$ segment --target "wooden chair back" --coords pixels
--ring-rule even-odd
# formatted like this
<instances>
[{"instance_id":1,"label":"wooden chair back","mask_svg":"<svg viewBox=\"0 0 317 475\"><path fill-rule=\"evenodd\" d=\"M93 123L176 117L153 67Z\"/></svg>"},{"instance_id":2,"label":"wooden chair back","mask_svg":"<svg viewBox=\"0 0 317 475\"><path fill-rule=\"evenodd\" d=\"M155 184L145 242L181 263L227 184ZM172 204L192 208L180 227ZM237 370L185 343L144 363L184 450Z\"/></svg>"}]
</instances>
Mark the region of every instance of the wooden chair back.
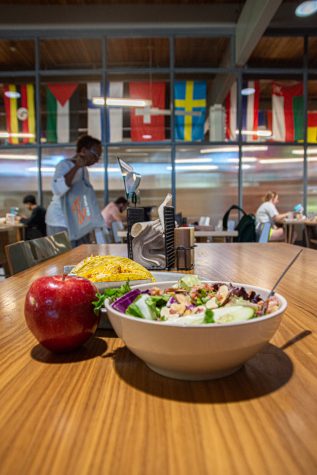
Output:
<instances>
[{"instance_id":1,"label":"wooden chair back","mask_svg":"<svg viewBox=\"0 0 317 475\"><path fill-rule=\"evenodd\" d=\"M35 265L37 262L36 256L33 253L29 241L21 241L16 243L10 244L5 246L5 250L6 258L10 274L13 275L17 273L27 269Z\"/></svg>"},{"instance_id":2,"label":"wooden chair back","mask_svg":"<svg viewBox=\"0 0 317 475\"><path fill-rule=\"evenodd\" d=\"M66 232L61 232L54 235L35 239L30 241L31 247L34 254L35 254L39 263L50 258L66 252L71 249L71 245L70 241Z\"/></svg>"}]
</instances>

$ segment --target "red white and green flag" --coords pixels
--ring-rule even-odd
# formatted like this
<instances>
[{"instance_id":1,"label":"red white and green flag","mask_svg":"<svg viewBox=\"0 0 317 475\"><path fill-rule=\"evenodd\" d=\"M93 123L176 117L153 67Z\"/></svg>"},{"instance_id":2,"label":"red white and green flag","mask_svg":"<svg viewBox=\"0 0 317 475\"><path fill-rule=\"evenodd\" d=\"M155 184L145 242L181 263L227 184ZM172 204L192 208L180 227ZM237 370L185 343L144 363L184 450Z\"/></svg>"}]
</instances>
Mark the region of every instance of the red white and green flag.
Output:
<instances>
[{"instance_id":1,"label":"red white and green flag","mask_svg":"<svg viewBox=\"0 0 317 475\"><path fill-rule=\"evenodd\" d=\"M303 91L303 83L298 83L290 86L286 86L276 83L272 83L272 118L273 140L282 142L295 141L302 141L304 137L304 114Z\"/></svg>"},{"instance_id":2,"label":"red white and green flag","mask_svg":"<svg viewBox=\"0 0 317 475\"><path fill-rule=\"evenodd\" d=\"M4 102L6 118L6 131L8 135L8 143L12 144L27 143L35 142L35 108L34 85L29 83L27 84L18 85L12 84L4 84Z\"/></svg>"},{"instance_id":3,"label":"red white and green flag","mask_svg":"<svg viewBox=\"0 0 317 475\"><path fill-rule=\"evenodd\" d=\"M78 84L56 83L58 84L48 84L46 90L46 110L47 114L46 129L46 136L47 142L58 143L67 143L71 141L75 141L78 137L79 117L78 119L79 105L79 97Z\"/></svg>"}]
</instances>

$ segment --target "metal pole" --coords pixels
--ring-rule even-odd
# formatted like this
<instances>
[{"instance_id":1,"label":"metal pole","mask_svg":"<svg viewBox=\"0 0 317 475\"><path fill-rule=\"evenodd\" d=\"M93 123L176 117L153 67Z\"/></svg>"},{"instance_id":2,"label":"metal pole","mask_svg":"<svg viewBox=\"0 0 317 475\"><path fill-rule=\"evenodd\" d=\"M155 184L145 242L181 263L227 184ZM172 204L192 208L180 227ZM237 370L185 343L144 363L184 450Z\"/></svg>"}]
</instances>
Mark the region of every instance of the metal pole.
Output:
<instances>
[{"instance_id":1,"label":"metal pole","mask_svg":"<svg viewBox=\"0 0 317 475\"><path fill-rule=\"evenodd\" d=\"M242 97L241 93L242 87L242 70L240 70L237 81L237 108L238 130L238 137L239 157L238 180L238 199L239 207L243 209L243 185L242 162L242 106Z\"/></svg>"},{"instance_id":2,"label":"metal pole","mask_svg":"<svg viewBox=\"0 0 317 475\"><path fill-rule=\"evenodd\" d=\"M102 122L103 126L102 133L103 153L104 167L104 204L107 205L109 201L109 189L108 178L109 180L108 171L108 155L109 133L109 119L108 110L106 104L102 109ZM105 99L107 95L107 38L103 36L102 41L101 49L102 55L102 73L101 94Z\"/></svg>"},{"instance_id":3,"label":"metal pole","mask_svg":"<svg viewBox=\"0 0 317 475\"><path fill-rule=\"evenodd\" d=\"M304 38L304 46L303 69L303 82L304 104L304 121L303 125L304 131L304 152L303 175L303 200L304 214L307 215L307 209L308 199L307 195L308 175L307 149L307 138L308 116L308 39L306 35Z\"/></svg>"},{"instance_id":4,"label":"metal pole","mask_svg":"<svg viewBox=\"0 0 317 475\"><path fill-rule=\"evenodd\" d=\"M43 198L42 181L41 166L42 156L41 133L41 116L40 93L40 42L38 36L35 39L35 90L36 104L35 108L36 112L36 138L37 158L38 172L37 174L38 190L37 194L40 205L43 206Z\"/></svg>"},{"instance_id":5,"label":"metal pole","mask_svg":"<svg viewBox=\"0 0 317 475\"><path fill-rule=\"evenodd\" d=\"M172 198L172 202L175 209L176 209L176 174L175 163L176 155L175 132L175 119L174 96L174 81L175 77L174 73L175 57L175 40L173 35L169 39L170 63L170 107L171 111L170 122L171 149L171 163L172 171L171 169L172 177L171 175Z\"/></svg>"}]
</instances>

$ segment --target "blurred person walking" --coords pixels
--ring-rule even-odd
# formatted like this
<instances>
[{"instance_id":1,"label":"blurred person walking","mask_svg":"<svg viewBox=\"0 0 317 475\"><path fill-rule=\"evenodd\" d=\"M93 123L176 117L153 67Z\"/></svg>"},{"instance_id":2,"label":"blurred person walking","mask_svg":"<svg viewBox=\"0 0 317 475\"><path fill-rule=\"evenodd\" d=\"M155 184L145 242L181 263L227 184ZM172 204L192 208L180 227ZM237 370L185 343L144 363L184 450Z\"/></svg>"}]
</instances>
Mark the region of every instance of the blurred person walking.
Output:
<instances>
[{"instance_id":1,"label":"blurred person walking","mask_svg":"<svg viewBox=\"0 0 317 475\"><path fill-rule=\"evenodd\" d=\"M67 231L73 247L90 242L90 233L95 229L103 227L103 221L97 201L96 194L90 182L87 168L98 162L102 153L101 141L88 135L78 138L76 149L76 156L60 161L56 167L52 183L53 198L47 210L46 218L48 236L63 231Z\"/></svg>"}]
</instances>

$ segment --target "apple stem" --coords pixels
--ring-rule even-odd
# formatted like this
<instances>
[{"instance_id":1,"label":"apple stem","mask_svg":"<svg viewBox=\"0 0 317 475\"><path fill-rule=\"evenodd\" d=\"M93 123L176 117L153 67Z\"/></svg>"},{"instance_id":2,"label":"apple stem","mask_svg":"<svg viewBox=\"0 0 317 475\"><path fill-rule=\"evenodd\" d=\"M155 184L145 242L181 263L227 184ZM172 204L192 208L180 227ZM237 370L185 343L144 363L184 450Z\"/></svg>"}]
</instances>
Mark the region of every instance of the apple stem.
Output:
<instances>
[{"instance_id":1,"label":"apple stem","mask_svg":"<svg viewBox=\"0 0 317 475\"><path fill-rule=\"evenodd\" d=\"M64 273L63 276L62 280L65 281L65 279L67 275L67 274Z\"/></svg>"}]
</instances>

